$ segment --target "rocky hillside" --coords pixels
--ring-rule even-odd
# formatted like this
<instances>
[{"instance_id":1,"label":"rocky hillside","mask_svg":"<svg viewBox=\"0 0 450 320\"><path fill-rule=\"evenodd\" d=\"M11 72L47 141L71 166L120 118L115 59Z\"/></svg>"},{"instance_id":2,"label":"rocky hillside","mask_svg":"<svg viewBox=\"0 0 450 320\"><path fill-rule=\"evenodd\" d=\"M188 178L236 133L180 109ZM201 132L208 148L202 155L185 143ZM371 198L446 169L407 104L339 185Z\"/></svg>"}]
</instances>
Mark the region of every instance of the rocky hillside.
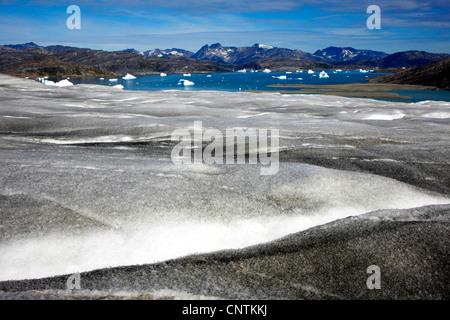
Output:
<instances>
[{"instance_id":1,"label":"rocky hillside","mask_svg":"<svg viewBox=\"0 0 450 320\"><path fill-rule=\"evenodd\" d=\"M381 61L380 67L385 69L388 68L412 68L424 65L430 63L445 59L450 57L450 54L440 54L430 53L423 51L406 51L392 54L388 56Z\"/></svg>"},{"instance_id":2,"label":"rocky hillside","mask_svg":"<svg viewBox=\"0 0 450 320\"><path fill-rule=\"evenodd\" d=\"M393 74L372 78L368 81L372 82L405 84L413 84L429 86L434 86L440 89L446 90L450 90L450 58L448 58L443 60L412 69L406 70Z\"/></svg>"},{"instance_id":3,"label":"rocky hillside","mask_svg":"<svg viewBox=\"0 0 450 320\"><path fill-rule=\"evenodd\" d=\"M14 49L10 47L0 46L0 73L8 74L18 76L54 76L58 77L73 76L113 76L117 74L133 73L138 74L148 74L164 72L169 73L204 72L222 72L231 71L234 66L225 66L213 63L209 61L201 61L179 57L154 58L150 57L145 57L135 52L123 51L110 52L100 50L80 49L70 50L66 47L58 46L52 46L48 51L46 48L30 46L24 49Z\"/></svg>"},{"instance_id":4,"label":"rocky hillside","mask_svg":"<svg viewBox=\"0 0 450 320\"><path fill-rule=\"evenodd\" d=\"M52 53L42 49L30 47L26 49L14 49L7 47L0 46L0 73L8 74L21 77L32 77L55 76L59 77L76 76L113 76L116 74L105 70L101 70L92 66L85 65L63 61L59 59Z\"/></svg>"}]
</instances>

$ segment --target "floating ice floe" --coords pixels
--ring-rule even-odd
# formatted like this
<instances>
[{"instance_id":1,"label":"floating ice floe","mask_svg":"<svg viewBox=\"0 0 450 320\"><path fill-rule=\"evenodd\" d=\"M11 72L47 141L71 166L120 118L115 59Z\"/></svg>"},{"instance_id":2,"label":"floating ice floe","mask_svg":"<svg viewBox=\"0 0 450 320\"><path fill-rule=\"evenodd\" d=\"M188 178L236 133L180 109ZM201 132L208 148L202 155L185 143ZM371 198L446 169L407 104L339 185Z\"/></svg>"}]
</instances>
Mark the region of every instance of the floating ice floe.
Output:
<instances>
[{"instance_id":1,"label":"floating ice floe","mask_svg":"<svg viewBox=\"0 0 450 320\"><path fill-rule=\"evenodd\" d=\"M189 77L192 75L189 73L184 73L183 76L185 77Z\"/></svg>"},{"instance_id":2,"label":"floating ice floe","mask_svg":"<svg viewBox=\"0 0 450 320\"><path fill-rule=\"evenodd\" d=\"M212 75L207 75L208 78L212 77Z\"/></svg>"},{"instance_id":3,"label":"floating ice floe","mask_svg":"<svg viewBox=\"0 0 450 320\"><path fill-rule=\"evenodd\" d=\"M136 77L128 73L121 79L128 80L136 79Z\"/></svg>"},{"instance_id":4,"label":"floating ice floe","mask_svg":"<svg viewBox=\"0 0 450 320\"><path fill-rule=\"evenodd\" d=\"M282 76L273 76L273 78L278 79L284 80L288 78L284 75L280 75Z\"/></svg>"},{"instance_id":5,"label":"floating ice floe","mask_svg":"<svg viewBox=\"0 0 450 320\"><path fill-rule=\"evenodd\" d=\"M359 69L359 72L363 73L367 73L370 71L368 70Z\"/></svg>"},{"instance_id":6,"label":"floating ice floe","mask_svg":"<svg viewBox=\"0 0 450 320\"><path fill-rule=\"evenodd\" d=\"M178 85L190 86L195 84L194 83L194 82L187 80L183 79L180 79L178 83Z\"/></svg>"},{"instance_id":7,"label":"floating ice floe","mask_svg":"<svg viewBox=\"0 0 450 320\"><path fill-rule=\"evenodd\" d=\"M60 81L55 83L54 81L48 80L47 81L48 77L43 77L45 78L38 78L36 79L46 85L51 86L55 86L62 87L71 86L74 84L72 83L66 79Z\"/></svg>"},{"instance_id":8,"label":"floating ice floe","mask_svg":"<svg viewBox=\"0 0 450 320\"><path fill-rule=\"evenodd\" d=\"M325 71L321 71L323 72L320 72L319 77L320 78L329 78L329 76Z\"/></svg>"},{"instance_id":9,"label":"floating ice floe","mask_svg":"<svg viewBox=\"0 0 450 320\"><path fill-rule=\"evenodd\" d=\"M160 76L163 77L167 76L167 74L165 73L160 73Z\"/></svg>"},{"instance_id":10,"label":"floating ice floe","mask_svg":"<svg viewBox=\"0 0 450 320\"><path fill-rule=\"evenodd\" d=\"M308 70L308 74L314 74L314 71L312 70Z\"/></svg>"},{"instance_id":11,"label":"floating ice floe","mask_svg":"<svg viewBox=\"0 0 450 320\"><path fill-rule=\"evenodd\" d=\"M113 86L113 88L120 89L124 89L124 86L120 84Z\"/></svg>"},{"instance_id":12,"label":"floating ice floe","mask_svg":"<svg viewBox=\"0 0 450 320\"><path fill-rule=\"evenodd\" d=\"M286 71L286 74L292 74L292 72Z\"/></svg>"},{"instance_id":13,"label":"floating ice floe","mask_svg":"<svg viewBox=\"0 0 450 320\"><path fill-rule=\"evenodd\" d=\"M102 78L99 78L99 80L104 80L103 76Z\"/></svg>"},{"instance_id":14,"label":"floating ice floe","mask_svg":"<svg viewBox=\"0 0 450 320\"><path fill-rule=\"evenodd\" d=\"M270 73L271 71L271 70L266 68L266 69L263 70L264 73Z\"/></svg>"},{"instance_id":15,"label":"floating ice floe","mask_svg":"<svg viewBox=\"0 0 450 320\"><path fill-rule=\"evenodd\" d=\"M109 79L110 82L114 82L118 81L118 79Z\"/></svg>"},{"instance_id":16,"label":"floating ice floe","mask_svg":"<svg viewBox=\"0 0 450 320\"><path fill-rule=\"evenodd\" d=\"M342 70L340 69L336 69L335 72L342 72Z\"/></svg>"},{"instance_id":17,"label":"floating ice floe","mask_svg":"<svg viewBox=\"0 0 450 320\"><path fill-rule=\"evenodd\" d=\"M241 69L243 70L239 70L236 72L245 73L248 71L245 69Z\"/></svg>"}]
</instances>

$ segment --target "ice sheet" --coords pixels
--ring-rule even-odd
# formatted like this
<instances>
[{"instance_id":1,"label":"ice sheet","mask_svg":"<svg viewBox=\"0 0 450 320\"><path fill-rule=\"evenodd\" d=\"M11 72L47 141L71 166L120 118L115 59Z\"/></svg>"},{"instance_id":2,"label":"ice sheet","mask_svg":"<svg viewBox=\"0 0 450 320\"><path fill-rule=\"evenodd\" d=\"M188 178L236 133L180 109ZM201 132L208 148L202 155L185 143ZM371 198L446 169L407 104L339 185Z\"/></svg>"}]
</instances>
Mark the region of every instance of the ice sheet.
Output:
<instances>
[{"instance_id":1,"label":"ice sheet","mask_svg":"<svg viewBox=\"0 0 450 320\"><path fill-rule=\"evenodd\" d=\"M442 116L449 112L450 102L402 103L328 96L240 93L201 91L192 92L180 91L141 92L125 91L106 86L84 85L65 87L48 87L36 81L0 76L0 197L1 203L0 280L32 278L90 270L112 266L149 263L196 253L243 247L265 242L336 219L380 209L410 208L450 202L447 182L450 137L448 119ZM175 129L192 129L195 121L202 121L203 129L215 128L224 132L228 128L280 129L280 168L275 176L260 176L259 165L198 165L174 166L169 154L174 145L170 138Z\"/></svg>"}]
</instances>

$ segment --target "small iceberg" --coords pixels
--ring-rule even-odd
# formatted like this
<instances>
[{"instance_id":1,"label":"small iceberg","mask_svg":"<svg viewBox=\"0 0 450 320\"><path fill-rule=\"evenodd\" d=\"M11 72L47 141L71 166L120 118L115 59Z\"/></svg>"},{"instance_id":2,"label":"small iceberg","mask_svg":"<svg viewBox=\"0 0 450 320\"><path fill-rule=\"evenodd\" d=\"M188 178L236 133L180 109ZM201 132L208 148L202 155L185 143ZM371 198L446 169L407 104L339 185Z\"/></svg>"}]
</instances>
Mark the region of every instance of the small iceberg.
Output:
<instances>
[{"instance_id":1,"label":"small iceberg","mask_svg":"<svg viewBox=\"0 0 450 320\"><path fill-rule=\"evenodd\" d=\"M66 79L60 81L55 83L54 81L48 80L47 81L48 77L43 77L45 78L37 78L37 80L41 82L45 85L52 86L65 87L69 86L73 86L73 83L72 83Z\"/></svg>"},{"instance_id":2,"label":"small iceberg","mask_svg":"<svg viewBox=\"0 0 450 320\"><path fill-rule=\"evenodd\" d=\"M73 82L72 84L69 80L65 79L66 80L62 80L56 83L55 85L60 87L73 86Z\"/></svg>"},{"instance_id":3,"label":"small iceberg","mask_svg":"<svg viewBox=\"0 0 450 320\"><path fill-rule=\"evenodd\" d=\"M284 73L288 74L292 74L292 72L287 71Z\"/></svg>"},{"instance_id":4,"label":"small iceberg","mask_svg":"<svg viewBox=\"0 0 450 320\"><path fill-rule=\"evenodd\" d=\"M128 73L121 79L128 80L136 79L136 77Z\"/></svg>"},{"instance_id":5,"label":"small iceberg","mask_svg":"<svg viewBox=\"0 0 450 320\"><path fill-rule=\"evenodd\" d=\"M207 75L208 78L212 77L212 75Z\"/></svg>"},{"instance_id":6,"label":"small iceberg","mask_svg":"<svg viewBox=\"0 0 450 320\"><path fill-rule=\"evenodd\" d=\"M109 79L110 82L114 82L118 81L118 79Z\"/></svg>"},{"instance_id":7,"label":"small iceberg","mask_svg":"<svg viewBox=\"0 0 450 320\"><path fill-rule=\"evenodd\" d=\"M266 68L262 71L265 73L270 73L271 71L271 70Z\"/></svg>"},{"instance_id":8,"label":"small iceberg","mask_svg":"<svg viewBox=\"0 0 450 320\"><path fill-rule=\"evenodd\" d=\"M104 80L103 76L102 78L99 78L99 80Z\"/></svg>"},{"instance_id":9,"label":"small iceberg","mask_svg":"<svg viewBox=\"0 0 450 320\"><path fill-rule=\"evenodd\" d=\"M334 71L338 72L342 72L342 70L341 69L337 69Z\"/></svg>"},{"instance_id":10,"label":"small iceberg","mask_svg":"<svg viewBox=\"0 0 450 320\"><path fill-rule=\"evenodd\" d=\"M167 76L167 74L165 73L160 73L160 76L163 77Z\"/></svg>"},{"instance_id":11,"label":"small iceberg","mask_svg":"<svg viewBox=\"0 0 450 320\"><path fill-rule=\"evenodd\" d=\"M320 78L329 78L329 76L325 71L321 71L323 72L320 72L319 77Z\"/></svg>"},{"instance_id":12,"label":"small iceberg","mask_svg":"<svg viewBox=\"0 0 450 320\"><path fill-rule=\"evenodd\" d=\"M308 74L314 74L314 71L312 70L308 70Z\"/></svg>"},{"instance_id":13,"label":"small iceberg","mask_svg":"<svg viewBox=\"0 0 450 320\"><path fill-rule=\"evenodd\" d=\"M304 71L302 70L296 70L296 73L302 73Z\"/></svg>"},{"instance_id":14,"label":"small iceberg","mask_svg":"<svg viewBox=\"0 0 450 320\"><path fill-rule=\"evenodd\" d=\"M190 73L186 73L182 75L185 77L189 77L192 75Z\"/></svg>"},{"instance_id":15,"label":"small iceberg","mask_svg":"<svg viewBox=\"0 0 450 320\"><path fill-rule=\"evenodd\" d=\"M273 78L278 79L284 80L288 78L284 75L280 75L282 76L273 76Z\"/></svg>"},{"instance_id":16,"label":"small iceberg","mask_svg":"<svg viewBox=\"0 0 450 320\"><path fill-rule=\"evenodd\" d=\"M124 86L120 84L113 86L113 88L120 89L124 89Z\"/></svg>"},{"instance_id":17,"label":"small iceberg","mask_svg":"<svg viewBox=\"0 0 450 320\"><path fill-rule=\"evenodd\" d=\"M194 82L187 80L183 79L180 79L178 83L178 85L190 86L195 84L194 83Z\"/></svg>"},{"instance_id":18,"label":"small iceberg","mask_svg":"<svg viewBox=\"0 0 450 320\"><path fill-rule=\"evenodd\" d=\"M359 72L363 73L367 73L370 71L368 70L359 69Z\"/></svg>"},{"instance_id":19,"label":"small iceberg","mask_svg":"<svg viewBox=\"0 0 450 320\"><path fill-rule=\"evenodd\" d=\"M245 69L241 69L243 70L239 70L236 72L245 73L248 71Z\"/></svg>"}]
</instances>

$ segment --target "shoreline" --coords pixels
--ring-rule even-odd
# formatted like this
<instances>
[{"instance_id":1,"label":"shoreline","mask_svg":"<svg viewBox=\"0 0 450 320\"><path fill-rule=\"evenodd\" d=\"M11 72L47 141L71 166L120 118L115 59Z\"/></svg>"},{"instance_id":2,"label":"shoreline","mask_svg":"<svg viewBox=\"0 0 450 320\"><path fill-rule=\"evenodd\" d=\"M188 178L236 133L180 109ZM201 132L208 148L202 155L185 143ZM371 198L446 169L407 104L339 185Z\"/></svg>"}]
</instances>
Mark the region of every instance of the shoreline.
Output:
<instances>
[{"instance_id":1,"label":"shoreline","mask_svg":"<svg viewBox=\"0 0 450 320\"><path fill-rule=\"evenodd\" d=\"M277 92L283 94L313 94L330 95L346 97L363 98L395 99L410 99L411 97L401 95L393 91L411 91L420 90L433 91L437 89L437 87L416 85L391 84L371 83L351 83L349 84L334 84L326 85L304 84L275 84L266 86L269 88L281 88L278 90L245 90L248 92L252 92L256 93L261 92ZM282 90L288 88L293 89L297 88L299 90Z\"/></svg>"}]
</instances>

